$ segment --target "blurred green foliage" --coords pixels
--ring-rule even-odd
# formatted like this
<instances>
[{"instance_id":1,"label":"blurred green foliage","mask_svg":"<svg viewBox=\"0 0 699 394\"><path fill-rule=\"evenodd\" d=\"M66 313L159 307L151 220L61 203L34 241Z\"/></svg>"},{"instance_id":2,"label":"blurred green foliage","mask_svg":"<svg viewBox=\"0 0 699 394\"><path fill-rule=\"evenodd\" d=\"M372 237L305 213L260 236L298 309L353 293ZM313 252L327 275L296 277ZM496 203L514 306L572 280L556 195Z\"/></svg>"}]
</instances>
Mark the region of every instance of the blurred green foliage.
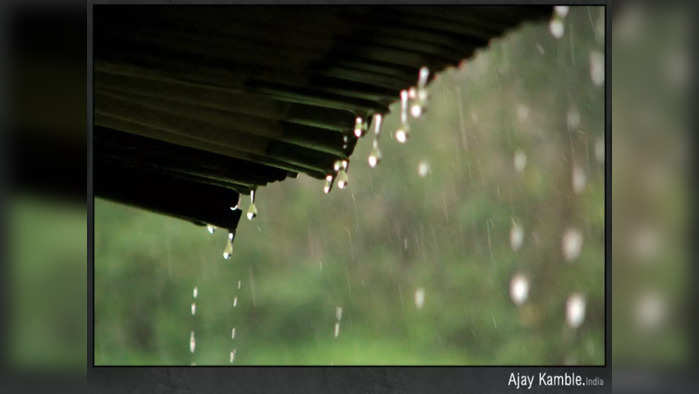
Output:
<instances>
[{"instance_id":1,"label":"blurred green foliage","mask_svg":"<svg viewBox=\"0 0 699 394\"><path fill-rule=\"evenodd\" d=\"M412 138L402 146L391 135L398 126L398 107L385 119L380 143L384 159L376 169L369 168L366 159L371 148L370 135L360 141L351 159L349 188L322 195L322 182L303 176L259 189L257 201L260 216L254 221L241 220L231 261L221 258L226 236L221 230L210 236L205 229L176 219L97 199L95 203L95 359L97 365L228 365L230 351L236 350L235 364L396 365L603 364L604 353L604 162L596 157L596 149L604 134L604 88L591 81L591 53L604 53L604 10L599 7L571 7L562 39L553 38L546 23L527 25L503 37L460 67L443 71L429 87L430 102L427 114L411 123ZM573 293L584 293L587 307L584 322L577 329L566 325L566 299ZM581 253L574 261L565 261L561 240L567 228L577 228L584 238ZM528 276L530 287L528 299L519 307L510 299L510 280L517 272ZM514 222L524 229L524 242L516 252L510 245L510 232ZM585 189L576 194L571 177L576 166L586 175ZM512 161L518 149L526 155L526 167L518 172ZM197 315L190 314L193 287L198 287ZM336 307L343 307L339 335L335 338ZM189 353L190 331L196 332L196 352ZM420 161L430 166L425 177L417 172ZM425 291L422 308L415 299L418 289Z\"/></svg>"}]
</instances>

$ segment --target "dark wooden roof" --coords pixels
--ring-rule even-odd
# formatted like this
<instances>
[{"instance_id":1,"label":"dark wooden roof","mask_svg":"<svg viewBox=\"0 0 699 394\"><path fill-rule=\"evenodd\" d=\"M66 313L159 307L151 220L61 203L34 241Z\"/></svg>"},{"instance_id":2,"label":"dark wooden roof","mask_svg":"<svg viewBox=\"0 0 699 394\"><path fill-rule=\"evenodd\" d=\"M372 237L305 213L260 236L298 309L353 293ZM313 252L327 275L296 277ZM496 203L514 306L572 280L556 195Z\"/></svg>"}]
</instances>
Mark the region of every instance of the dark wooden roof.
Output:
<instances>
[{"instance_id":1,"label":"dark wooden roof","mask_svg":"<svg viewBox=\"0 0 699 394\"><path fill-rule=\"evenodd\" d=\"M333 162L350 157L357 141L353 133L356 116L369 120L374 113L388 113L388 106L399 98L399 91L415 85L420 67L428 66L432 74L472 56L476 49L487 46L490 40L527 21L551 17L552 7L416 6L147 6L97 5L94 14L95 93L94 163L95 194L194 221L235 229L241 212L228 209L240 196L266 184L302 173L320 179L333 172Z\"/></svg>"}]
</instances>

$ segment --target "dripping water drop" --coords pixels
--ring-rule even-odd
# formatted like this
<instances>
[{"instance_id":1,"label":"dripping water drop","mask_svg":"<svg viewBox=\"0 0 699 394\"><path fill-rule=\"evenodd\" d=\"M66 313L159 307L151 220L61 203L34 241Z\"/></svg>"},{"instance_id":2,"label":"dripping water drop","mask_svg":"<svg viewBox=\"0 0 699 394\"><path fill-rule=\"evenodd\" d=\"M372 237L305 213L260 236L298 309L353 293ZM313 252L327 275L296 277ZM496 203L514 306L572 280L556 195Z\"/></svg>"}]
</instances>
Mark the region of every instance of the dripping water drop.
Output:
<instances>
[{"instance_id":1,"label":"dripping water drop","mask_svg":"<svg viewBox=\"0 0 699 394\"><path fill-rule=\"evenodd\" d=\"M255 205L255 191L251 189L250 194L250 204L246 214L247 218L251 221L256 218L256 217L258 213L257 209Z\"/></svg>"}]
</instances>

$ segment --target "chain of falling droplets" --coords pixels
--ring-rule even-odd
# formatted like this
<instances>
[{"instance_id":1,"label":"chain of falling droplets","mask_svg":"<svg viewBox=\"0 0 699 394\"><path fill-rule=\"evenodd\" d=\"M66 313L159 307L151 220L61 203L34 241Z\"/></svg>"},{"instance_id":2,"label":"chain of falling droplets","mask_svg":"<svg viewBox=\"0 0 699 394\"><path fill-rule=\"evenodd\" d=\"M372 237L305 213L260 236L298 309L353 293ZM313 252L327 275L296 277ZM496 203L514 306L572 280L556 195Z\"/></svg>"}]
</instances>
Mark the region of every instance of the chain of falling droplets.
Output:
<instances>
[{"instance_id":1,"label":"chain of falling droplets","mask_svg":"<svg viewBox=\"0 0 699 394\"><path fill-rule=\"evenodd\" d=\"M196 365L194 358L194 354L196 346L195 332L193 328L190 332L189 347L190 352L192 356L191 357L191 365ZM193 321L195 320L196 310L196 300L198 296L198 288L196 285L193 290L193 301L191 305L191 313L193 317Z\"/></svg>"},{"instance_id":2,"label":"chain of falling droplets","mask_svg":"<svg viewBox=\"0 0 699 394\"><path fill-rule=\"evenodd\" d=\"M376 166L380 161L382 157L381 152L379 148L378 139L380 134L382 122L382 114L375 114L373 118L374 130L374 138L372 142L372 149L370 154L368 158L368 162L371 168Z\"/></svg>"},{"instance_id":3,"label":"chain of falling droplets","mask_svg":"<svg viewBox=\"0 0 699 394\"><path fill-rule=\"evenodd\" d=\"M230 352L229 355L229 363L234 363L237 355L237 348L234 346ZM231 330L231 339L233 342L236 338L236 329L234 326ZM237 293L234 297L233 304L233 308L236 308L238 303L238 296ZM240 290L242 286L242 281L238 279L237 284L237 289L235 290Z\"/></svg>"},{"instance_id":4,"label":"chain of falling droplets","mask_svg":"<svg viewBox=\"0 0 699 394\"><path fill-rule=\"evenodd\" d=\"M394 136L398 142L405 143L409 137L408 108L410 105L410 112L414 118L419 118L425 111L428 96L426 86L429 75L429 69L426 67L421 67L419 73L417 88L412 87L408 90L403 89L400 93L401 105L401 125L396 131ZM336 182L342 190L348 185L349 181L347 173L348 161L345 159L334 162L334 174L326 174L323 190L324 194L329 194ZM378 140L381 130L382 118L381 114L373 114L374 136L372 143L372 149L368 158L369 165L373 168L377 166L381 160L382 156L379 146ZM363 137L367 128L367 124L362 117L355 117L354 135L358 138ZM343 138L343 149L347 147L347 136Z\"/></svg>"}]
</instances>

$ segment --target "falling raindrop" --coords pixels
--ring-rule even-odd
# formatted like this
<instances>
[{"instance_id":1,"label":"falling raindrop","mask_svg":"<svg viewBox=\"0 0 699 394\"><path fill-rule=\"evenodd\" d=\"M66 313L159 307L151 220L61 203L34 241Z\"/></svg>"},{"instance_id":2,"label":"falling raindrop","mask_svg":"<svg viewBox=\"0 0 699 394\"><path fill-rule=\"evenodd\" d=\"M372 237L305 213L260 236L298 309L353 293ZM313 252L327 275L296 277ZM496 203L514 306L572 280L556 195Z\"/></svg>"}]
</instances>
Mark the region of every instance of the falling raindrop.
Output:
<instances>
[{"instance_id":1,"label":"falling raindrop","mask_svg":"<svg viewBox=\"0 0 699 394\"><path fill-rule=\"evenodd\" d=\"M337 183L339 188L342 189L346 188L349 183L349 178L347 172L348 164L348 160L343 160L335 162L335 168L339 168L337 174Z\"/></svg>"},{"instance_id":2,"label":"falling raindrop","mask_svg":"<svg viewBox=\"0 0 699 394\"><path fill-rule=\"evenodd\" d=\"M605 144L603 138L600 137L596 139L594 150L595 153L595 157L598 162L602 163L604 162L605 150Z\"/></svg>"},{"instance_id":3,"label":"falling raindrop","mask_svg":"<svg viewBox=\"0 0 699 394\"><path fill-rule=\"evenodd\" d=\"M555 5L554 10L556 14L557 15L561 17L566 17L569 11L569 6L556 6Z\"/></svg>"},{"instance_id":4,"label":"falling raindrop","mask_svg":"<svg viewBox=\"0 0 699 394\"><path fill-rule=\"evenodd\" d=\"M657 328L664 321L666 307L665 303L661 296L656 292L646 292L640 296L637 302L635 312L637 323L642 329L649 330Z\"/></svg>"},{"instance_id":5,"label":"falling raindrop","mask_svg":"<svg viewBox=\"0 0 699 394\"><path fill-rule=\"evenodd\" d=\"M196 347L196 343L194 331L191 331L190 335L189 348L191 353L194 353Z\"/></svg>"},{"instance_id":6,"label":"falling raindrop","mask_svg":"<svg viewBox=\"0 0 699 394\"><path fill-rule=\"evenodd\" d=\"M529 116L529 109L526 105L522 104L518 104L517 109L517 117L520 122L523 122L527 120Z\"/></svg>"},{"instance_id":7,"label":"falling raindrop","mask_svg":"<svg viewBox=\"0 0 699 394\"><path fill-rule=\"evenodd\" d=\"M238 298L239 297L235 296L233 302L233 307L237 307L238 302Z\"/></svg>"},{"instance_id":8,"label":"falling raindrop","mask_svg":"<svg viewBox=\"0 0 699 394\"><path fill-rule=\"evenodd\" d=\"M334 338L337 338L339 336L340 332L340 322L336 322L334 326Z\"/></svg>"},{"instance_id":9,"label":"falling raindrop","mask_svg":"<svg viewBox=\"0 0 699 394\"><path fill-rule=\"evenodd\" d=\"M212 224L207 224L207 230L210 234L214 234L215 230L215 226L211 225Z\"/></svg>"},{"instance_id":10,"label":"falling raindrop","mask_svg":"<svg viewBox=\"0 0 699 394\"><path fill-rule=\"evenodd\" d=\"M235 350L234 348L230 353L229 357L229 361L230 363L234 363L237 352L236 348Z\"/></svg>"},{"instance_id":11,"label":"falling raindrop","mask_svg":"<svg viewBox=\"0 0 699 394\"><path fill-rule=\"evenodd\" d=\"M527 157L525 153L520 149L519 149L515 152L513 161L515 170L519 173L523 172L526 166L527 162Z\"/></svg>"},{"instance_id":12,"label":"falling raindrop","mask_svg":"<svg viewBox=\"0 0 699 394\"><path fill-rule=\"evenodd\" d=\"M572 171L572 184L574 192L578 194L585 190L586 183L586 175L583 169L575 164Z\"/></svg>"},{"instance_id":13,"label":"falling raindrop","mask_svg":"<svg viewBox=\"0 0 699 394\"><path fill-rule=\"evenodd\" d=\"M411 115L415 118L419 118L422 114L422 106L418 103L414 103L411 107L411 111L410 109Z\"/></svg>"},{"instance_id":14,"label":"falling raindrop","mask_svg":"<svg viewBox=\"0 0 699 394\"><path fill-rule=\"evenodd\" d=\"M332 189L332 187L334 183L334 178L332 174L328 174L327 176L326 174L325 182L323 190L324 194L328 194Z\"/></svg>"},{"instance_id":15,"label":"falling raindrop","mask_svg":"<svg viewBox=\"0 0 699 394\"><path fill-rule=\"evenodd\" d=\"M574 131L575 130L579 127L581 119L581 117L580 113L576 107L571 107L568 111L566 116L566 120L567 126L570 131Z\"/></svg>"},{"instance_id":16,"label":"falling raindrop","mask_svg":"<svg viewBox=\"0 0 699 394\"><path fill-rule=\"evenodd\" d=\"M586 302L584 296L578 293L574 293L567 299L566 306L566 320L569 326L573 328L577 328L584 322L585 316Z\"/></svg>"},{"instance_id":17,"label":"falling raindrop","mask_svg":"<svg viewBox=\"0 0 699 394\"><path fill-rule=\"evenodd\" d=\"M408 99L409 93L405 90L400 91L401 103L401 115L400 117L401 123L398 129L396 130L395 135L396 140L400 143L405 143L409 137L409 127L407 117L407 113Z\"/></svg>"},{"instance_id":18,"label":"falling raindrop","mask_svg":"<svg viewBox=\"0 0 699 394\"><path fill-rule=\"evenodd\" d=\"M256 217L258 213L257 209L255 205L255 191L251 189L250 194L250 204L246 215L248 219L248 220L252 221Z\"/></svg>"},{"instance_id":19,"label":"falling raindrop","mask_svg":"<svg viewBox=\"0 0 699 394\"><path fill-rule=\"evenodd\" d=\"M430 166L428 162L424 160L421 160L418 164L418 174L420 177L424 177L428 175L430 171Z\"/></svg>"},{"instance_id":20,"label":"falling raindrop","mask_svg":"<svg viewBox=\"0 0 699 394\"><path fill-rule=\"evenodd\" d=\"M373 118L374 130L374 138L372 142L372 149L368 158L368 162L371 168L373 168L377 166L381 160L382 155L378 145L378 139L380 134L382 121L382 114L375 114Z\"/></svg>"},{"instance_id":21,"label":"falling raindrop","mask_svg":"<svg viewBox=\"0 0 699 394\"><path fill-rule=\"evenodd\" d=\"M242 285L242 281L240 280L238 280L237 283L237 288L240 289L241 289Z\"/></svg>"},{"instance_id":22,"label":"falling raindrop","mask_svg":"<svg viewBox=\"0 0 699 394\"><path fill-rule=\"evenodd\" d=\"M368 162L371 168L372 167L373 168L377 166L381 160L382 156L381 152L378 146L378 140L374 139L371 152L368 158Z\"/></svg>"},{"instance_id":23,"label":"falling raindrop","mask_svg":"<svg viewBox=\"0 0 699 394\"><path fill-rule=\"evenodd\" d=\"M415 292L414 297L414 301L417 308L420 309L423 307L425 299L425 292L424 288L417 288Z\"/></svg>"},{"instance_id":24,"label":"falling raindrop","mask_svg":"<svg viewBox=\"0 0 699 394\"><path fill-rule=\"evenodd\" d=\"M191 314L194 316L196 313L196 303L192 303L191 306Z\"/></svg>"},{"instance_id":25,"label":"falling raindrop","mask_svg":"<svg viewBox=\"0 0 699 394\"><path fill-rule=\"evenodd\" d=\"M427 81L429 76L429 70L426 66L419 69L419 73L417 89L415 90L411 87L410 98L414 100L410 109L411 115L415 118L421 117L425 110L428 94L426 88Z\"/></svg>"},{"instance_id":26,"label":"falling raindrop","mask_svg":"<svg viewBox=\"0 0 699 394\"><path fill-rule=\"evenodd\" d=\"M512 250L515 251L519 250L523 243L524 237L524 231L522 227L518 222L513 219L512 222L512 226L510 232L510 242Z\"/></svg>"},{"instance_id":27,"label":"falling raindrop","mask_svg":"<svg viewBox=\"0 0 699 394\"><path fill-rule=\"evenodd\" d=\"M235 237L235 233L234 231L230 231L227 238L226 245L223 252L223 258L227 260L231 258L233 250L233 242Z\"/></svg>"},{"instance_id":28,"label":"falling raindrop","mask_svg":"<svg viewBox=\"0 0 699 394\"><path fill-rule=\"evenodd\" d=\"M343 308L341 306L337 306L336 309L336 318L339 322L342 318Z\"/></svg>"},{"instance_id":29,"label":"falling raindrop","mask_svg":"<svg viewBox=\"0 0 699 394\"><path fill-rule=\"evenodd\" d=\"M193 297L195 300L198 296L198 287L195 286L193 290Z\"/></svg>"},{"instance_id":30,"label":"falling raindrop","mask_svg":"<svg viewBox=\"0 0 699 394\"><path fill-rule=\"evenodd\" d=\"M561 18L556 16L551 21L549 25L549 29L551 33L556 39L560 39L563 36L565 27Z\"/></svg>"},{"instance_id":31,"label":"falling raindrop","mask_svg":"<svg viewBox=\"0 0 699 394\"><path fill-rule=\"evenodd\" d=\"M366 124L361 117L357 117L355 120L355 124L354 133L357 138L361 138L363 136L367 126Z\"/></svg>"},{"instance_id":32,"label":"falling raindrop","mask_svg":"<svg viewBox=\"0 0 699 394\"><path fill-rule=\"evenodd\" d=\"M396 131L395 136L396 140L400 143L405 143L408 139L409 134L407 129L401 127Z\"/></svg>"},{"instance_id":33,"label":"falling raindrop","mask_svg":"<svg viewBox=\"0 0 699 394\"><path fill-rule=\"evenodd\" d=\"M236 328L232 328L231 333L231 339L235 339L236 335Z\"/></svg>"},{"instance_id":34,"label":"falling raindrop","mask_svg":"<svg viewBox=\"0 0 699 394\"><path fill-rule=\"evenodd\" d=\"M421 98L420 97L420 90L425 89L429 75L429 70L426 66L422 66L419 71L418 88L418 98L423 99Z\"/></svg>"},{"instance_id":35,"label":"falling raindrop","mask_svg":"<svg viewBox=\"0 0 699 394\"><path fill-rule=\"evenodd\" d=\"M604 56L602 52L596 51L591 51L589 56L590 66L590 75L591 79L596 86L603 86L605 78L604 61Z\"/></svg>"},{"instance_id":36,"label":"falling raindrop","mask_svg":"<svg viewBox=\"0 0 699 394\"><path fill-rule=\"evenodd\" d=\"M540 54L543 55L545 54L545 51L543 47L540 43L536 43L536 47Z\"/></svg>"},{"instance_id":37,"label":"falling raindrop","mask_svg":"<svg viewBox=\"0 0 699 394\"><path fill-rule=\"evenodd\" d=\"M382 123L383 118L381 114L376 114L373 116L374 132L375 137L377 137L380 135Z\"/></svg>"},{"instance_id":38,"label":"falling raindrop","mask_svg":"<svg viewBox=\"0 0 699 394\"><path fill-rule=\"evenodd\" d=\"M569 261L575 260L580 255L583 243L583 237L582 233L578 230L574 228L569 228L564 234L562 240L562 246L563 254L566 260Z\"/></svg>"},{"instance_id":39,"label":"falling raindrop","mask_svg":"<svg viewBox=\"0 0 699 394\"><path fill-rule=\"evenodd\" d=\"M660 237L658 232L655 228L648 224L640 224L635 232L631 237L630 242L631 252L638 262L643 262L641 263L652 261L658 254L660 247Z\"/></svg>"},{"instance_id":40,"label":"falling raindrop","mask_svg":"<svg viewBox=\"0 0 699 394\"><path fill-rule=\"evenodd\" d=\"M337 176L338 182L338 187L341 189L345 189L349 182L348 173L343 169L341 169L338 173L338 178Z\"/></svg>"},{"instance_id":41,"label":"falling raindrop","mask_svg":"<svg viewBox=\"0 0 699 394\"><path fill-rule=\"evenodd\" d=\"M520 274L516 274L510 281L510 295L512 300L516 305L520 305L524 303L528 297L529 287L529 281L524 275Z\"/></svg>"}]
</instances>

